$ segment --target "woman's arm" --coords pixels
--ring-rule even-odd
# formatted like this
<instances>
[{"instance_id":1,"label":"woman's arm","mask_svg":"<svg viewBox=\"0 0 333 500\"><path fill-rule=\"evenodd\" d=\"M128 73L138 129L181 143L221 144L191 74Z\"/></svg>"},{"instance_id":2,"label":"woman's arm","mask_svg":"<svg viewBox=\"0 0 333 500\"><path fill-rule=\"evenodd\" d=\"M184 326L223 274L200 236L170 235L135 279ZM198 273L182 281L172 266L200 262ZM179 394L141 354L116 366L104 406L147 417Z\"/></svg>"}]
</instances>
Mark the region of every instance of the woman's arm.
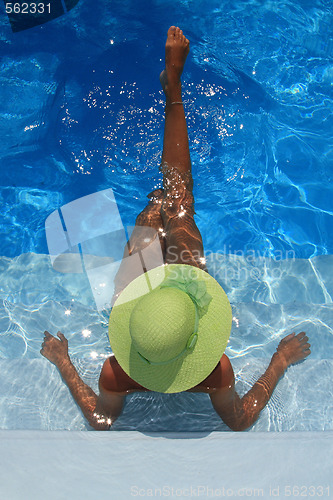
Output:
<instances>
[{"instance_id":1,"label":"woman's arm","mask_svg":"<svg viewBox=\"0 0 333 500\"><path fill-rule=\"evenodd\" d=\"M123 396L104 392L103 390L98 397L91 388L82 381L70 359L68 352L68 342L64 335L59 331L57 335L59 339L53 337L50 333L46 331L44 341L42 345L41 354L51 362L56 365L64 381L67 385L73 397L91 426L96 430L108 430L112 424L121 412L123 404Z\"/></svg>"},{"instance_id":2,"label":"woman's arm","mask_svg":"<svg viewBox=\"0 0 333 500\"><path fill-rule=\"evenodd\" d=\"M267 369L246 395L240 398L235 389L234 375L232 374L230 385L210 394L210 397L214 408L222 419L232 430L237 431L245 430L253 424L257 419L261 411L265 406L269 400L277 383L284 373L288 366L304 359L310 354L310 345L307 337L303 331L297 335L293 333L282 339Z\"/></svg>"}]
</instances>

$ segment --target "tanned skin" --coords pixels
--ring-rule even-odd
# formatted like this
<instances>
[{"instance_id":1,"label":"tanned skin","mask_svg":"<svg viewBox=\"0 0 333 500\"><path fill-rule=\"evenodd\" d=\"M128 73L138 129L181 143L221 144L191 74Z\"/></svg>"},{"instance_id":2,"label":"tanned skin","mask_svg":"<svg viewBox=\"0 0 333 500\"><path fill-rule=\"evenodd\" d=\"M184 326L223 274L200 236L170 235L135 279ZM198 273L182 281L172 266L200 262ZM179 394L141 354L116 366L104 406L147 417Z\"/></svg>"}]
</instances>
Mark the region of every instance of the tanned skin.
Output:
<instances>
[{"instance_id":1,"label":"tanned skin","mask_svg":"<svg viewBox=\"0 0 333 500\"><path fill-rule=\"evenodd\" d=\"M137 217L136 226L125 250L124 257L143 249L148 244L143 242L145 232L153 228L159 237L165 263L184 263L206 270L202 238L194 220L194 201L192 191L193 185L187 127L182 99L181 76L189 49L189 42L178 27L171 26L168 31L165 52L165 69L159 76L166 98L164 139L161 168L163 175L163 189L156 190L147 197L151 199L147 206ZM235 389L234 373L228 357L224 354L216 367L210 375L190 392L204 392L209 394L213 406L217 413L232 430L239 431L249 428L256 420L270 398L277 383L289 366L305 359L310 353L310 345L305 332L292 333L281 340L267 369L244 397L240 398ZM102 368L99 380L99 396L81 380L68 354L68 341L60 331L56 337L45 331L41 354L57 366L62 377L90 425L97 430L107 430L121 413L125 395L134 392L147 390L129 377L122 369L113 355L107 359ZM129 282L136 277L126 272L125 265L121 265L115 280L115 300Z\"/></svg>"}]
</instances>

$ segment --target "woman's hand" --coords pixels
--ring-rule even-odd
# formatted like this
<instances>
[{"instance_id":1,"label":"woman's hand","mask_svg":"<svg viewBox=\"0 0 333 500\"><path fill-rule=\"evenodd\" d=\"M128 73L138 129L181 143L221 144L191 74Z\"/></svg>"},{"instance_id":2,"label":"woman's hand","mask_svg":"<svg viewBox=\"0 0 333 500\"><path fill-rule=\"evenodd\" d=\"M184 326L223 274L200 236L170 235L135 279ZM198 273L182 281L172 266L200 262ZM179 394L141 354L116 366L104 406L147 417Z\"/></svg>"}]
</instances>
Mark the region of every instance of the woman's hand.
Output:
<instances>
[{"instance_id":1,"label":"woman's hand","mask_svg":"<svg viewBox=\"0 0 333 500\"><path fill-rule=\"evenodd\" d=\"M68 342L64 335L60 332L57 333L58 339L50 334L47 330L44 333L44 339L40 353L51 362L59 368L64 362L70 361L68 353Z\"/></svg>"},{"instance_id":2,"label":"woman's hand","mask_svg":"<svg viewBox=\"0 0 333 500\"><path fill-rule=\"evenodd\" d=\"M302 332L298 334L293 333L287 336L281 340L277 348L277 352L279 356L283 361L286 365L286 368L292 364L300 361L304 359L311 353L310 348L309 340L305 333L306 332Z\"/></svg>"}]
</instances>

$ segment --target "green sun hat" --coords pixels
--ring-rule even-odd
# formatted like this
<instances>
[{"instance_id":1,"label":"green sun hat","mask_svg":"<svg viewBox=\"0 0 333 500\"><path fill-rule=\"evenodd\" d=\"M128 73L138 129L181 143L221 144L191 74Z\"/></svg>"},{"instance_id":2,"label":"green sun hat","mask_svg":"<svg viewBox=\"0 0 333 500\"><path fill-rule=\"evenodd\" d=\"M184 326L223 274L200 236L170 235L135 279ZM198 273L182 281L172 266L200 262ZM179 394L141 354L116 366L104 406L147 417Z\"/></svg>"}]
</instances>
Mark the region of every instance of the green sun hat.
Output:
<instances>
[{"instance_id":1,"label":"green sun hat","mask_svg":"<svg viewBox=\"0 0 333 500\"><path fill-rule=\"evenodd\" d=\"M112 350L122 369L134 380L147 389L158 392L171 393L186 391L202 382L216 367L226 348L231 331L232 315L231 307L226 294L217 281L206 272L196 267L182 264L170 264L155 268L139 276L124 289L113 306L109 321L109 337Z\"/></svg>"}]
</instances>

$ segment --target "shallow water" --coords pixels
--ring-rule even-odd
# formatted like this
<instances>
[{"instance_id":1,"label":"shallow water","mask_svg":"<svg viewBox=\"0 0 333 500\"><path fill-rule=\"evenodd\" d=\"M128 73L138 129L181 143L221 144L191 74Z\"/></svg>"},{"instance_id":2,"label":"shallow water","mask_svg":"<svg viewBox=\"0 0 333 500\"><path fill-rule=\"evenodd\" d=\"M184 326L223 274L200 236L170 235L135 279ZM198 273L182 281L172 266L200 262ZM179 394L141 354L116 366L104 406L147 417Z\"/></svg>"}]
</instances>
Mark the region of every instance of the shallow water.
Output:
<instances>
[{"instance_id":1,"label":"shallow water","mask_svg":"<svg viewBox=\"0 0 333 500\"><path fill-rule=\"evenodd\" d=\"M332 392L331 381L333 373L332 312L333 281L328 271L332 265L332 256L317 257L310 260L276 261L261 258L256 263L258 269L266 269L261 277L251 275L255 262L247 263L243 258L214 255L208 261L209 270L220 282L229 294L233 310L233 324L230 340L226 351L234 367L237 391L243 395L264 371L280 339L292 331L307 331L312 345L312 355L305 362L290 367L276 389L267 407L251 430L271 431L282 430L332 430L331 408ZM48 255L27 254L13 259L1 258L0 351L0 363L2 376L0 426L7 429L89 429L58 374L57 369L40 356L39 352L43 336L42 332L47 329L54 334L60 329L69 340L70 354L83 379L96 390L100 368L106 357L111 354L107 333L108 311L97 312L89 282L85 275L65 275L53 270ZM153 393L143 394L138 393L127 397L124 413L114 426L114 430L167 431L197 431L228 430L212 409L208 396L203 394L185 394L165 395ZM229 279L226 275L231 269L242 271ZM5 291L10 287L13 295L8 299ZM282 279L270 278L277 275L277 267Z\"/></svg>"}]
</instances>

